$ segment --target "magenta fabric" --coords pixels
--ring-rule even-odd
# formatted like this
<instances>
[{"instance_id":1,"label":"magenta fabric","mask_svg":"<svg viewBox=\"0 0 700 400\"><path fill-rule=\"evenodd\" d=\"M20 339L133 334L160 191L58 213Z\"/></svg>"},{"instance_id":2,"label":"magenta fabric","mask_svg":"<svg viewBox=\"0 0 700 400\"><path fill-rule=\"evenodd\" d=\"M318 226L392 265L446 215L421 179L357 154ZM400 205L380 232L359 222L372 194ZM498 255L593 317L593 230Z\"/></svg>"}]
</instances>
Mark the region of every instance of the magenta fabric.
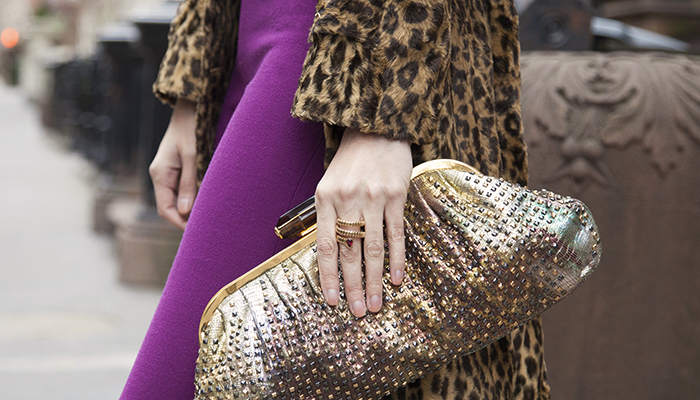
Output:
<instances>
[{"instance_id":1,"label":"magenta fabric","mask_svg":"<svg viewBox=\"0 0 700 400\"><path fill-rule=\"evenodd\" d=\"M155 399L186 400L194 398L194 371L198 348L198 327L201 314L208 301L219 289L291 243L277 239L273 230L279 216L312 195L323 173L324 143L321 124L302 122L290 117L292 102L305 55L308 49L307 38L315 10L315 0L251 0L242 2L238 55L220 124L218 146L194 205L184 236L157 309L121 397L125 400Z\"/></svg>"}]
</instances>

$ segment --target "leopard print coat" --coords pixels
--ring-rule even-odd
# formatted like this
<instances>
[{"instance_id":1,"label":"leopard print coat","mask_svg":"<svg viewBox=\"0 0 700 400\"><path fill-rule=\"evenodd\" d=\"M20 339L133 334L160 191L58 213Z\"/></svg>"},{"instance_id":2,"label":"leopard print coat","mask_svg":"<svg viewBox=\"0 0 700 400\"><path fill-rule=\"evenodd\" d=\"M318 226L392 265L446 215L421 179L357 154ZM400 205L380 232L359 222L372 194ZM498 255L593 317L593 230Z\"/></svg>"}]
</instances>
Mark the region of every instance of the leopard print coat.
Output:
<instances>
[{"instance_id":1,"label":"leopard print coat","mask_svg":"<svg viewBox=\"0 0 700 400\"><path fill-rule=\"evenodd\" d=\"M292 112L297 118L325 122L326 162L330 161L338 147L345 126L411 143L415 164L437 158L451 158L464 161L491 176L501 177L525 185L527 181L527 161L520 116L520 80L516 14L512 0L318 0L314 22L309 35L310 48L305 61ZM185 0L171 27L169 47L153 89L158 97L172 105L178 97L197 102L197 130L198 170L200 181L211 158L218 117L234 62L240 0ZM550 393L546 378L541 321L538 317L482 350L456 359L435 372L387 396L392 400L483 399L549 399Z\"/></svg>"}]
</instances>

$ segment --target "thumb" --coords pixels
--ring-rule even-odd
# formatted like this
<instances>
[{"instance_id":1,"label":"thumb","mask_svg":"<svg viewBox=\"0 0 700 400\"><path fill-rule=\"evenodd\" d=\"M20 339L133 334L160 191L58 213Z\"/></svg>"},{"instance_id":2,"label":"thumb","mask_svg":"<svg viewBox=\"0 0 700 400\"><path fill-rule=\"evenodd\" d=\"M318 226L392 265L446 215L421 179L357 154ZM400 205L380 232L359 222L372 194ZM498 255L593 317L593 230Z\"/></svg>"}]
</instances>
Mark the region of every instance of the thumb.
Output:
<instances>
[{"instance_id":1,"label":"thumb","mask_svg":"<svg viewBox=\"0 0 700 400\"><path fill-rule=\"evenodd\" d=\"M178 200L177 205L178 213L184 216L190 213L197 192L195 154L181 155L182 159L182 168L180 178L178 193Z\"/></svg>"}]
</instances>

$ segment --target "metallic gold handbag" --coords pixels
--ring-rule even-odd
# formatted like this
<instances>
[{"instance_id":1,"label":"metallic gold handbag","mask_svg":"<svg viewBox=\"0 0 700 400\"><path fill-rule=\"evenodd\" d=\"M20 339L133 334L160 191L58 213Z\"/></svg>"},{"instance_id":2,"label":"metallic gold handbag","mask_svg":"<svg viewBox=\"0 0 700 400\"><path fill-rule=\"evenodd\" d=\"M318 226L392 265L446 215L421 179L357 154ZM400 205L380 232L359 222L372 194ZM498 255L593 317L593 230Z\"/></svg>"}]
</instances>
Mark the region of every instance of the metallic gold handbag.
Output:
<instances>
[{"instance_id":1,"label":"metallic gold handbag","mask_svg":"<svg viewBox=\"0 0 700 400\"><path fill-rule=\"evenodd\" d=\"M414 168L404 214L406 235L406 278L401 286L392 286L387 265L384 277L384 300L381 312L356 319L341 296L338 307L327 306L321 291L316 260L316 234L312 226L303 238L221 290L206 307L200 327L200 348L196 372L196 399L333 399L377 399L435 370L459 356L484 348L553 305L577 288L597 266L602 252L597 228L589 211L581 201L544 191L532 191L499 179L487 177L465 164L450 160L435 160Z\"/></svg>"}]
</instances>

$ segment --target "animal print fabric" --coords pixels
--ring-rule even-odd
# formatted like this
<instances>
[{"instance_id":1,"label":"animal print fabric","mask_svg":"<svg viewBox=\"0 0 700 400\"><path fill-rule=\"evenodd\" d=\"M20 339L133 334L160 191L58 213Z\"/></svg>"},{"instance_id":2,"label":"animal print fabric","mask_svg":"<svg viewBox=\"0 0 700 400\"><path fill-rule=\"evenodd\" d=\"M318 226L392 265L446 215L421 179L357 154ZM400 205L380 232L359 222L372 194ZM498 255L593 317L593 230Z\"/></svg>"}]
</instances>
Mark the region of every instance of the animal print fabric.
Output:
<instances>
[{"instance_id":1,"label":"animal print fabric","mask_svg":"<svg viewBox=\"0 0 700 400\"><path fill-rule=\"evenodd\" d=\"M311 48L308 53L293 109L293 116L328 123L326 131L330 159L338 145L344 126L401 140L408 140L413 144L416 163L437 158L452 158L466 162L488 175L499 176L522 184L526 184L527 170L526 152L522 139L519 98L520 93L519 48L517 37L517 18L512 1L374 0L319 0L315 22L310 33Z\"/></svg>"},{"instance_id":2,"label":"animal print fabric","mask_svg":"<svg viewBox=\"0 0 700 400\"><path fill-rule=\"evenodd\" d=\"M537 317L493 344L475 353L457 358L437 371L402 388L387 396L382 400L550 400L550 389L547 383L546 370L542 345L541 317Z\"/></svg>"},{"instance_id":3,"label":"animal print fabric","mask_svg":"<svg viewBox=\"0 0 700 400\"><path fill-rule=\"evenodd\" d=\"M488 175L504 178L523 185L527 183L527 160L520 115L520 86L518 22L513 3L509 0L318 0L315 20L309 35L310 44L292 112L298 118L325 122L327 163L334 157L345 127L411 142L415 164L437 158L452 158L467 162ZM235 59L240 0L185 0L171 27L169 47L153 90L160 99L171 104L180 97L197 102L197 126L198 176L201 181L212 154L218 118ZM437 371L387 396L391 400L474 400L481 399L546 400L551 397L546 377L541 322L539 316L481 351L458 358Z\"/></svg>"},{"instance_id":4,"label":"animal print fabric","mask_svg":"<svg viewBox=\"0 0 700 400\"><path fill-rule=\"evenodd\" d=\"M202 98L202 64L204 57L204 45L206 38L202 21L205 17L208 1L186 0L181 4L177 15L172 22L169 34L169 49L161 64L156 82L153 87L154 93L161 101L174 106L178 97L195 102L200 102Z\"/></svg>"},{"instance_id":5,"label":"animal print fabric","mask_svg":"<svg viewBox=\"0 0 700 400\"><path fill-rule=\"evenodd\" d=\"M177 15L172 22L169 34L169 45L160 67L157 79L153 86L154 94L166 104L174 105L178 98L183 98L196 103L197 181L200 185L213 154L216 131L221 109L234 65L238 33L238 15L240 8L240 0L186 0L181 3Z\"/></svg>"}]
</instances>

